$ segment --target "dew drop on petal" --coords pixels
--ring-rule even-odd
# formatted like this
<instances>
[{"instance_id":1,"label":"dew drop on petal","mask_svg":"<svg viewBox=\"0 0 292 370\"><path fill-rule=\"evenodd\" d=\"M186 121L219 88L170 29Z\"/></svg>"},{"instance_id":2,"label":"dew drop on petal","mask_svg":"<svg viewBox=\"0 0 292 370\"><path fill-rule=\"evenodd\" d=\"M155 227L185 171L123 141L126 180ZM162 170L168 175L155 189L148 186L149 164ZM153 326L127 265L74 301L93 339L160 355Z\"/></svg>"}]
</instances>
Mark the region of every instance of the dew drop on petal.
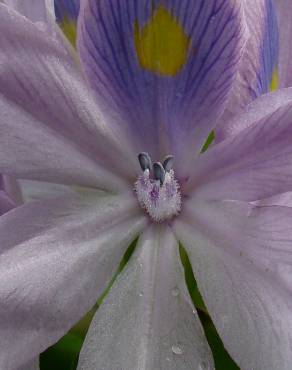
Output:
<instances>
[{"instance_id":1,"label":"dew drop on petal","mask_svg":"<svg viewBox=\"0 0 292 370\"><path fill-rule=\"evenodd\" d=\"M199 365L199 366L198 370L208 370L209 368L208 364L204 361L202 361Z\"/></svg>"},{"instance_id":2,"label":"dew drop on petal","mask_svg":"<svg viewBox=\"0 0 292 370\"><path fill-rule=\"evenodd\" d=\"M176 287L172 289L171 294L176 297L177 296L179 295L179 289Z\"/></svg>"},{"instance_id":3,"label":"dew drop on petal","mask_svg":"<svg viewBox=\"0 0 292 370\"><path fill-rule=\"evenodd\" d=\"M179 355L183 354L183 349L181 345L179 344L174 344L172 347L172 352L177 355Z\"/></svg>"}]
</instances>

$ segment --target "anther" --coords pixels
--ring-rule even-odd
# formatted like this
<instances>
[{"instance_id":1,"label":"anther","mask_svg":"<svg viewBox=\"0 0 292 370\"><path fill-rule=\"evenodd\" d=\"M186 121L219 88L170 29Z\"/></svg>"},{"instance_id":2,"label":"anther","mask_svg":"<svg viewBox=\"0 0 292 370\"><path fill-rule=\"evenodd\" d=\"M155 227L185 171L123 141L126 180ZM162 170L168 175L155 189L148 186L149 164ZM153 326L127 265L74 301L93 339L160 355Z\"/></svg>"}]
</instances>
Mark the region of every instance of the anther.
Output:
<instances>
[{"instance_id":1,"label":"anther","mask_svg":"<svg viewBox=\"0 0 292 370\"><path fill-rule=\"evenodd\" d=\"M159 180L160 181L160 185L162 186L164 182L165 178L165 171L161 163L159 162L157 162L153 164L153 175L155 180Z\"/></svg>"},{"instance_id":2,"label":"anther","mask_svg":"<svg viewBox=\"0 0 292 370\"><path fill-rule=\"evenodd\" d=\"M172 155L167 155L169 156L166 156L163 162L163 167L167 173L168 172L172 169L173 169L173 167L174 157Z\"/></svg>"},{"instance_id":3,"label":"anther","mask_svg":"<svg viewBox=\"0 0 292 370\"><path fill-rule=\"evenodd\" d=\"M144 172L147 168L151 173L152 167L152 162L150 157L148 153L143 152L138 155L138 159L142 170Z\"/></svg>"}]
</instances>

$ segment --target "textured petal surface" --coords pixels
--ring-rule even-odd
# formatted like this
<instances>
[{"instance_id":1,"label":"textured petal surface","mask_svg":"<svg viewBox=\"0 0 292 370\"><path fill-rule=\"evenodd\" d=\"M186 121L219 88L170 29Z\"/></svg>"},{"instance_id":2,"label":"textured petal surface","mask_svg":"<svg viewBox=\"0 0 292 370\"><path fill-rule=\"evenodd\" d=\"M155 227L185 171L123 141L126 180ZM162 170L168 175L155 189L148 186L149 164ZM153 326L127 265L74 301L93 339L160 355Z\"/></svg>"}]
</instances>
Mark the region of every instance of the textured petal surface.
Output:
<instances>
[{"instance_id":1,"label":"textured petal surface","mask_svg":"<svg viewBox=\"0 0 292 370\"><path fill-rule=\"evenodd\" d=\"M270 91L271 83L275 75L278 62L278 54L279 50L278 39L278 32L276 10L272 0L247 0L243 2L244 4L244 12L247 24L249 35L241 62L236 82L233 87L232 95L226 110L216 129L216 140L221 134L221 124L224 128L226 120L243 109L249 103L258 97Z\"/></svg>"},{"instance_id":2,"label":"textured petal surface","mask_svg":"<svg viewBox=\"0 0 292 370\"><path fill-rule=\"evenodd\" d=\"M164 370L214 369L212 357L196 312L192 306L185 284L183 270L179 259L178 246L171 231L166 227L149 228L143 235L131 261L119 278L95 316L91 325L80 356L78 370L85 370L100 369L107 370L117 369Z\"/></svg>"},{"instance_id":3,"label":"textured petal surface","mask_svg":"<svg viewBox=\"0 0 292 370\"><path fill-rule=\"evenodd\" d=\"M136 207L135 199L126 195L117 197L97 197L93 194L81 197L61 199L31 203L15 209L0 218L0 243L1 247L0 262L0 369L13 370L44 350L68 331L93 305L114 274L123 255L129 244L145 225L145 220Z\"/></svg>"},{"instance_id":4,"label":"textured petal surface","mask_svg":"<svg viewBox=\"0 0 292 370\"><path fill-rule=\"evenodd\" d=\"M252 125L255 122L266 117L275 111L283 105L287 103L292 102L292 88L284 88L272 93L266 94L258 98L246 106L242 111L242 113L232 116L219 127L219 132L216 128L216 141L218 142L230 136L240 133L241 130Z\"/></svg>"},{"instance_id":5,"label":"textured petal surface","mask_svg":"<svg viewBox=\"0 0 292 370\"><path fill-rule=\"evenodd\" d=\"M24 365L17 368L17 370L38 370L40 369L39 362L39 358L37 358L34 360L29 362Z\"/></svg>"},{"instance_id":6,"label":"textured petal surface","mask_svg":"<svg viewBox=\"0 0 292 370\"><path fill-rule=\"evenodd\" d=\"M136 151L131 150L131 146L120 131L113 132L104 122L89 91L84 82L82 75L68 51L59 40L38 29L37 26L4 5L0 5L0 82L1 108L6 122L0 124L2 142L1 149L5 143L14 153L10 161L15 160L17 153L19 166L25 168L25 164L32 165L33 161L32 155L39 155L40 161L46 157L50 160L52 155L51 150L55 153L55 160L59 160L61 166L69 165L75 167L74 156L79 164L75 171L82 173L82 167L96 176L107 181L108 174L104 167L110 168L124 176L133 172L132 164L135 160ZM15 143L10 142L11 138L6 137L2 132L7 126L9 120L15 121L14 126L18 133L11 133ZM96 163L86 164L86 156ZM64 151L53 147L56 141L56 146L64 147ZM12 148L13 144L18 145L20 149ZM41 153L36 153L37 144ZM58 164L54 163L52 167L58 168ZM68 145L72 148L65 152ZM66 172L64 167L59 172ZM80 153L74 154L73 150ZM40 167L45 167L43 162ZM68 140L73 142L68 144Z\"/></svg>"},{"instance_id":7,"label":"textured petal surface","mask_svg":"<svg viewBox=\"0 0 292 370\"><path fill-rule=\"evenodd\" d=\"M252 369L263 370L267 369L286 370L291 369L292 354L291 350L292 330L291 298L292 286L292 259L291 248L292 240L291 225L292 209L287 207L266 207L253 209L250 205L233 202L211 202L207 204L193 204L192 210L186 213L184 220L178 221L175 226L176 235L186 248L190 258L199 288L209 312L226 348L241 369Z\"/></svg>"},{"instance_id":8,"label":"textured petal surface","mask_svg":"<svg viewBox=\"0 0 292 370\"><path fill-rule=\"evenodd\" d=\"M292 69L291 65L292 55L291 41L292 27L292 4L290 0L276 0L275 5L277 10L279 29L280 42L279 57L279 79L280 87L292 87Z\"/></svg>"},{"instance_id":9,"label":"textured petal surface","mask_svg":"<svg viewBox=\"0 0 292 370\"><path fill-rule=\"evenodd\" d=\"M29 19L34 22L40 22L44 24L48 23L48 17L52 17L54 14L53 0L4 0L4 3L11 7Z\"/></svg>"},{"instance_id":10,"label":"textured petal surface","mask_svg":"<svg viewBox=\"0 0 292 370\"><path fill-rule=\"evenodd\" d=\"M292 131L292 103L287 103L273 113L243 130L237 135L232 136L211 148L193 163L193 178L185 188L192 189L194 197L213 199L232 199L253 201L265 198L292 190L292 151L291 147Z\"/></svg>"},{"instance_id":11,"label":"textured petal surface","mask_svg":"<svg viewBox=\"0 0 292 370\"><path fill-rule=\"evenodd\" d=\"M147 151L158 161L162 155L173 153L180 163L179 171L184 172L183 158L199 151L219 115L223 110L227 95L230 89L240 56L244 28L242 24L241 2L236 0L212 0L208 1L182 0L151 1L121 0L100 1L86 0L81 4L79 28L79 51L88 78L99 98L104 104L123 118L122 125L134 135L140 146L140 151Z\"/></svg>"},{"instance_id":12,"label":"textured petal surface","mask_svg":"<svg viewBox=\"0 0 292 370\"><path fill-rule=\"evenodd\" d=\"M68 186L43 182L27 180L19 180L24 202L46 199L51 199L76 193L73 188ZM90 191L87 188L86 191ZM104 192L100 192L103 194L104 196Z\"/></svg>"}]
</instances>

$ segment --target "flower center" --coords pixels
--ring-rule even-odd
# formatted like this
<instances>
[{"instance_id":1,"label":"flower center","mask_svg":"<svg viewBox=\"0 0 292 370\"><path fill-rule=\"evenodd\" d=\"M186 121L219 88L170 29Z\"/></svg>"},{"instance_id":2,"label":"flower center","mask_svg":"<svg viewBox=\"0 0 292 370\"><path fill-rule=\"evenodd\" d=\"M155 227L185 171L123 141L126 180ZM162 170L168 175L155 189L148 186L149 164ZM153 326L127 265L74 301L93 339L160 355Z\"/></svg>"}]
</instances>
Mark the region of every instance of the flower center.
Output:
<instances>
[{"instance_id":1,"label":"flower center","mask_svg":"<svg viewBox=\"0 0 292 370\"><path fill-rule=\"evenodd\" d=\"M173 156L168 156L164 159L163 163L157 162L153 164L150 157L147 153L140 153L138 157L143 173L138 178L135 184L134 189L137 195L138 200L141 206L155 222L162 222L175 216L178 215L181 209L181 196L178 182L175 178L173 167Z\"/></svg>"}]
</instances>

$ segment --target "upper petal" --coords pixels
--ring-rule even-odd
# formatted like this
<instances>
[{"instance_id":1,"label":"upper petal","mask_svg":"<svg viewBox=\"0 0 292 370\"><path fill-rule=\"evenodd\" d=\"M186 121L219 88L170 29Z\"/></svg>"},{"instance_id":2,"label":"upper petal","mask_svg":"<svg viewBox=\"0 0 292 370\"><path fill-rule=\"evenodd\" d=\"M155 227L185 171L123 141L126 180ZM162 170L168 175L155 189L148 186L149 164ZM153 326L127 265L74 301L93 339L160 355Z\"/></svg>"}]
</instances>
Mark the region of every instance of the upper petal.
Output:
<instances>
[{"instance_id":1,"label":"upper petal","mask_svg":"<svg viewBox=\"0 0 292 370\"><path fill-rule=\"evenodd\" d=\"M73 46L75 46L77 31L77 19L79 12L80 4L80 0L54 0L54 5L56 20L64 33Z\"/></svg>"},{"instance_id":2,"label":"upper petal","mask_svg":"<svg viewBox=\"0 0 292 370\"><path fill-rule=\"evenodd\" d=\"M13 370L41 352L60 338L92 307L116 271L119 263L128 246L144 226L146 221L137 208L135 199L125 195L117 197L98 197L93 194L81 197L70 197L47 201L30 203L15 209L0 217L0 243L1 247L0 262L0 369Z\"/></svg>"},{"instance_id":3,"label":"upper petal","mask_svg":"<svg viewBox=\"0 0 292 370\"><path fill-rule=\"evenodd\" d=\"M218 142L233 135L238 134L244 129L250 126L254 123L262 119L267 117L274 112L279 108L289 102L292 102L292 88L284 88L274 92L262 95L243 108L242 111L234 115L220 124L218 128L219 132L216 127L216 142Z\"/></svg>"},{"instance_id":4,"label":"upper petal","mask_svg":"<svg viewBox=\"0 0 292 370\"><path fill-rule=\"evenodd\" d=\"M291 250L292 241L291 228L292 209L288 207L275 207L253 208L249 205L236 202L210 202L204 205L193 204L192 210L185 215L184 219L177 222L174 227L177 236L188 251L198 285L208 310L227 350L241 369L252 369L263 370L267 369L286 370L291 368L292 355L291 348L292 333L291 296L292 257Z\"/></svg>"},{"instance_id":5,"label":"upper petal","mask_svg":"<svg viewBox=\"0 0 292 370\"><path fill-rule=\"evenodd\" d=\"M196 312L192 306L185 284L183 270L179 259L178 246L169 227L153 227L144 233L132 259L113 287L106 299L96 314L90 327L80 356L78 369L83 370L101 369L106 370L118 369L165 370L214 369L212 357Z\"/></svg>"},{"instance_id":6,"label":"upper petal","mask_svg":"<svg viewBox=\"0 0 292 370\"><path fill-rule=\"evenodd\" d=\"M272 80L277 75L278 55L279 52L277 16L273 0L247 0L243 2L244 6L244 13L248 30L248 39L240 65L239 69L229 102L222 118L216 127L216 141L221 140L224 136L226 121L235 114L239 112L249 103L260 96L270 91Z\"/></svg>"},{"instance_id":7,"label":"upper petal","mask_svg":"<svg viewBox=\"0 0 292 370\"><path fill-rule=\"evenodd\" d=\"M193 165L192 178L186 186L186 191L193 192L193 196L197 198L220 199L232 199L254 201L292 190L292 151L291 147L292 131L292 124L291 120L292 104L287 102L274 112L255 122L243 130L211 148L198 159Z\"/></svg>"},{"instance_id":8,"label":"upper petal","mask_svg":"<svg viewBox=\"0 0 292 370\"><path fill-rule=\"evenodd\" d=\"M133 171L136 152L132 149L131 145L122 132L118 130L113 131L110 126L105 124L99 111L78 67L69 52L60 41L39 28L28 20L0 3L0 81L1 111L5 113L0 126L1 130L1 138L14 153L10 161L15 160L18 153L17 161L20 166L27 164L31 165L33 161L29 156L37 156L35 144L29 147L33 141L38 141L38 147L42 146L46 156L54 156L55 160L59 159L62 172L73 168L82 175L82 166L85 172L94 174L100 171L99 180L109 178L108 172L114 172L123 177L133 176ZM10 121L13 140L2 131L6 129L8 120L15 120L14 125ZM19 146L24 152L18 151L13 145ZM56 147L52 153L52 146L56 141ZM80 168L76 169L75 156L77 161ZM13 125L19 134L13 133ZM21 135L30 137L23 140ZM65 151L70 145L69 153ZM10 156L8 148L6 157ZM59 151L63 145L64 151ZM40 162L42 156L40 152ZM25 126L22 121L26 122Z\"/></svg>"},{"instance_id":9,"label":"upper petal","mask_svg":"<svg viewBox=\"0 0 292 370\"><path fill-rule=\"evenodd\" d=\"M115 112L120 118L121 124L128 129L135 141L139 143L140 151L148 151L154 158L171 153L175 155L180 165L178 169L183 175L185 171L183 159L200 151L204 141L224 107L236 70L243 42L243 26L240 1L234 0L199 0L165 0L162 5L161 1L135 0L85 0L80 10L79 23L79 51L88 79L104 106Z\"/></svg>"}]
</instances>

